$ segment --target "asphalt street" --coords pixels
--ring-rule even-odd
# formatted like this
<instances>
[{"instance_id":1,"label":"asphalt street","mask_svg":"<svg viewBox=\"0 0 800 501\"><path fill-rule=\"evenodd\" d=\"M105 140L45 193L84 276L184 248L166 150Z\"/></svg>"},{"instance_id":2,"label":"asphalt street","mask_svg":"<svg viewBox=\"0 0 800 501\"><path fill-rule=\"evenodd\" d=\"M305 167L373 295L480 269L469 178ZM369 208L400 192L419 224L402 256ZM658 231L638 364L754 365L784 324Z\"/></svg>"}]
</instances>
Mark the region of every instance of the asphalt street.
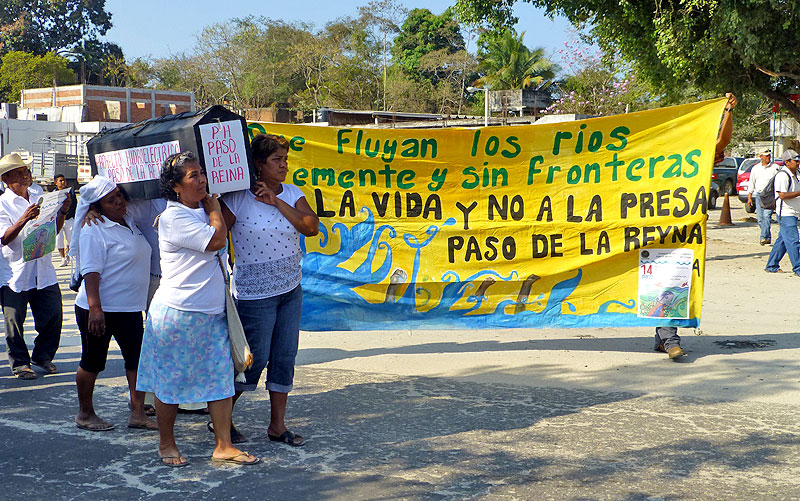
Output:
<instances>
[{"instance_id":1,"label":"asphalt street","mask_svg":"<svg viewBox=\"0 0 800 501\"><path fill-rule=\"evenodd\" d=\"M78 430L73 421L77 406L74 378L81 350L65 268L58 268L64 299L65 324L56 363L61 372L25 382L11 376L6 360L0 363L0 453L3 499L371 499L609 499L632 500L687 499L800 499L800 347L799 316L788 300L800 289L800 280L787 276L763 278L767 249L751 243L757 231L738 208L734 211L735 227L723 228L709 223L708 273L702 330L683 334L688 356L676 363L653 351L650 329L522 330L459 332L303 333L295 383L288 410L289 427L309 438L305 447L295 449L266 439L267 397L263 389L241 399L234 420L249 440L244 449L264 459L256 466L215 466L209 461L214 442L203 415L179 415L175 435L191 466L174 470L161 465L157 457L157 433L127 428L127 391L121 357L115 344L94 395L97 413L118 426L110 432ZM25 336L31 348L35 330L29 317Z\"/></svg>"}]
</instances>

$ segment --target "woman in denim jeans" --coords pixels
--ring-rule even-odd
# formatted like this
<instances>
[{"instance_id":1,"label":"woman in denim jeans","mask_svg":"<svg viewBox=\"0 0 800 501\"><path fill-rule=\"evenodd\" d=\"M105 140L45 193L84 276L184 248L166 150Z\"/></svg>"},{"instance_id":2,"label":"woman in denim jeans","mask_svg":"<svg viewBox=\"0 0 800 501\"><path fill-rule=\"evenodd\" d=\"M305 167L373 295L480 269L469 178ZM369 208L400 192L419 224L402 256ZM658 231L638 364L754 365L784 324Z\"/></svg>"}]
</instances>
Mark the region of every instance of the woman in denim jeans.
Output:
<instances>
[{"instance_id":1,"label":"woman in denim jeans","mask_svg":"<svg viewBox=\"0 0 800 501\"><path fill-rule=\"evenodd\" d=\"M254 358L253 366L245 372L246 383L235 383L234 404L244 391L255 391L263 369L267 368L266 388L270 395L271 417L267 431L269 439L293 446L303 446L304 439L288 429L284 421L288 394L292 390L295 359L297 353L302 300L300 235L311 236L318 234L319 219L297 187L283 183L287 174L288 143L283 137L261 134L252 140L252 154L258 180L253 189L227 194L223 198L223 214L231 233L235 259L232 284L232 292L237 301L237 309ZM234 444L248 440L232 426L231 433Z\"/></svg>"}]
</instances>

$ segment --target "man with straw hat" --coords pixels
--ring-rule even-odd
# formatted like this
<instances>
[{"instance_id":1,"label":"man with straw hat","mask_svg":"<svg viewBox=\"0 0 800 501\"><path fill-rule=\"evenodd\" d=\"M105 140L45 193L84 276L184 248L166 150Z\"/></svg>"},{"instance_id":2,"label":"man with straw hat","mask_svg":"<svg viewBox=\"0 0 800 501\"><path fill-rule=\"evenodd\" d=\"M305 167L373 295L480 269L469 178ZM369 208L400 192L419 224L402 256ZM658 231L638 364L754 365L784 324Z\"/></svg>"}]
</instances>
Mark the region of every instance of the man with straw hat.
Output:
<instances>
[{"instance_id":1,"label":"man with straw hat","mask_svg":"<svg viewBox=\"0 0 800 501\"><path fill-rule=\"evenodd\" d=\"M17 153L11 153L0 158L0 178L8 187L0 197L0 240L3 255L10 265L11 273L8 283L0 289L0 299L5 319L7 352L12 373L20 379L28 380L37 378L37 374L30 367L31 363L40 367L47 373L52 374L58 371L52 361L59 346L63 315L61 300L61 294L51 256L47 255L30 261L24 261L20 235L25 225L39 215L39 206L37 202L42 194L40 190L32 189L31 162L24 159ZM33 352L29 354L23 335L23 326L29 304L34 318L34 326L39 335L35 338ZM57 231L61 229L72 200L67 198L59 211L56 221Z\"/></svg>"}]
</instances>

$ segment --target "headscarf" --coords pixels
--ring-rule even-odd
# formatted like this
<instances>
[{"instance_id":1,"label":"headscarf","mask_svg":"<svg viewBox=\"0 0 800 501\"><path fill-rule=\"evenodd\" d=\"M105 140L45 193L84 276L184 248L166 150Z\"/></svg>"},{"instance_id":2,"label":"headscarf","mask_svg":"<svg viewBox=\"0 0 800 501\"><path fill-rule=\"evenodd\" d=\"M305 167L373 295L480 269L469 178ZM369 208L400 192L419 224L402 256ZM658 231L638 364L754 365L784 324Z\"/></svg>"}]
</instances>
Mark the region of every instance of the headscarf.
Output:
<instances>
[{"instance_id":1,"label":"headscarf","mask_svg":"<svg viewBox=\"0 0 800 501\"><path fill-rule=\"evenodd\" d=\"M70 244L69 256L74 257L74 262L75 270L80 274L80 235L84 219L88 211L91 204L98 201L111 192L116 188L116 184L108 178L100 175L96 175L85 185L79 189L80 196L76 210L72 238Z\"/></svg>"}]
</instances>

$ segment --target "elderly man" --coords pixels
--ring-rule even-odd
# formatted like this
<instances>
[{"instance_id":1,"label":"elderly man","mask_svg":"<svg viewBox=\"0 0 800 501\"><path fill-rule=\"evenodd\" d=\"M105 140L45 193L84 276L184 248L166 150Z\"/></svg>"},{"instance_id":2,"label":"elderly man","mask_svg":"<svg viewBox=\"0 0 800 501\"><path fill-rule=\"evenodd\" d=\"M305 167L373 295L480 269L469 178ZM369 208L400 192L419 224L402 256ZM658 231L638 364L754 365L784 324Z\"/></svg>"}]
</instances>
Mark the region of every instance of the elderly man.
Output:
<instances>
[{"instance_id":1,"label":"elderly man","mask_svg":"<svg viewBox=\"0 0 800 501\"><path fill-rule=\"evenodd\" d=\"M40 367L47 373L54 373L58 371L52 361L59 346L63 316L60 290L50 254L27 262L23 259L21 231L26 224L37 217L40 209L37 202L42 194L41 190L34 188L28 162L15 152L0 158L0 177L8 188L0 197L0 242L3 254L10 264L11 274L7 284L0 289L0 299L5 319L7 352L12 373L17 377L25 380L37 378L37 374L30 368L31 363ZM32 354L29 354L23 335L23 326L29 304L31 309L37 334ZM72 203L69 196L59 210L56 221L57 231L63 226L64 218Z\"/></svg>"},{"instance_id":2,"label":"elderly man","mask_svg":"<svg viewBox=\"0 0 800 501\"><path fill-rule=\"evenodd\" d=\"M800 215L800 179L798 175L798 168L800 164L800 155L792 149L784 151L781 158L784 162L784 166L776 175L774 185L776 204L776 213L779 225L779 234L771 251L766 268L767 272L780 272L780 262L784 255L788 254L795 275L800 276L800 235L798 231L798 215Z\"/></svg>"},{"instance_id":3,"label":"elderly man","mask_svg":"<svg viewBox=\"0 0 800 501\"><path fill-rule=\"evenodd\" d=\"M779 170L779 166L771 162L771 150L768 149L763 151L760 155L761 162L752 167L748 184L748 205L753 206L755 204L757 219L760 229L760 245L766 245L771 243L771 222L773 210L762 207L760 195L763 192L767 185Z\"/></svg>"}]
</instances>

